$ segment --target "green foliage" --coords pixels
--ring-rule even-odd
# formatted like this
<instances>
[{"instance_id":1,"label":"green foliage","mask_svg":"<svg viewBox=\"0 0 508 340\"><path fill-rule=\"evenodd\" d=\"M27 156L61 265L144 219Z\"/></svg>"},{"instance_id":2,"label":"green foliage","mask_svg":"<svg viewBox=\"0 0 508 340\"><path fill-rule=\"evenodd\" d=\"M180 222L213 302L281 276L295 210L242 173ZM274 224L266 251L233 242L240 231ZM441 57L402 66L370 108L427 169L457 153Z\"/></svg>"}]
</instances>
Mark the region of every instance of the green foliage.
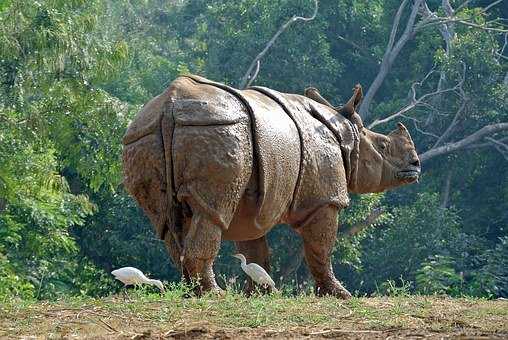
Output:
<instances>
[{"instance_id":1,"label":"green foliage","mask_svg":"<svg viewBox=\"0 0 508 340\"><path fill-rule=\"evenodd\" d=\"M437 195L426 193L418 194L416 200L410 205L399 207L392 210L390 220L383 225L372 230L361 242L362 256L362 266L355 281L354 285L362 285L367 292L373 292L378 285L389 280L401 282L401 278L408 281L415 281L416 272L427 258L432 255L441 255L460 253L460 249L456 242L459 232L458 217L454 211L440 209Z\"/></svg>"},{"instance_id":2,"label":"green foliage","mask_svg":"<svg viewBox=\"0 0 508 340\"><path fill-rule=\"evenodd\" d=\"M454 296L465 295L485 297L502 296L507 296L508 278L507 264L508 244L508 237L502 237L494 249L488 249L474 258L475 262L475 267L471 268L464 267L457 264L455 259L449 256L431 256L428 260L423 263L416 276L417 290L426 294L431 293L446 294ZM463 271L458 272L460 267Z\"/></svg>"},{"instance_id":3,"label":"green foliage","mask_svg":"<svg viewBox=\"0 0 508 340\"><path fill-rule=\"evenodd\" d=\"M16 270L9 261L6 256L0 253L0 302L3 302L11 300L14 297L26 300L32 299L34 296L34 285L25 278L19 275Z\"/></svg>"},{"instance_id":4,"label":"green foliage","mask_svg":"<svg viewBox=\"0 0 508 340\"><path fill-rule=\"evenodd\" d=\"M401 277L398 283L394 280L390 279L380 284L376 289L375 295L379 296L400 297L409 297L411 294L412 285L411 282L405 280Z\"/></svg>"},{"instance_id":5,"label":"green foliage","mask_svg":"<svg viewBox=\"0 0 508 340\"><path fill-rule=\"evenodd\" d=\"M163 242L155 235L149 222L141 210L127 193L122 192L103 192L94 194L92 198L99 207L99 211L92 217L88 219L86 228L73 228L72 232L80 246L82 252L96 264L109 272L114 269L125 266L133 266L141 269L148 275L153 275L165 280L178 281L180 274L171 264Z\"/></svg>"},{"instance_id":6,"label":"green foliage","mask_svg":"<svg viewBox=\"0 0 508 340\"><path fill-rule=\"evenodd\" d=\"M127 125L141 105L164 90L178 74L192 72L237 86L249 65L283 23L294 15L309 16L315 3L311 0L241 1L161 1L62 0L24 1L0 1L0 238L0 302L15 296L23 299L54 298L63 294L101 296L118 288L107 273L118 266L132 265L168 281L177 281L181 274L171 265L162 242L156 238L147 219L121 186L121 138ZM360 294L405 295L412 292L491 297L508 295L507 251L508 199L507 166L491 146L450 154L425 162L422 183L384 194L353 196L351 206L341 213L338 239L333 255L333 267L339 278ZM436 70L417 87L418 95L434 91L441 77L445 88L463 81L462 91L450 91L432 98L431 105L419 106L410 112L414 119L401 118L406 123L420 152L430 149L452 121L464 98L467 103L448 139L456 142L486 125L508 120L508 87L504 81L508 67L501 51L505 38L492 32L455 23L451 48L447 52L437 25L418 32L401 52L372 104L373 119L381 118L407 104L408 89L432 69ZM377 74L400 0L320 1L316 20L291 24L261 61L260 72L254 84L300 94L306 86L315 86L336 105L350 96L352 86L360 81L366 89ZM302 256L301 238L284 225L269 234L275 280L282 276L285 284L308 288L311 281ZM234 251L234 243L225 241L215 265L221 285L228 285L232 277L243 275L231 255ZM486 15L475 1L464 6L456 15L479 25L500 22L494 15L507 16L501 5ZM367 219L378 208L383 212L372 222ZM450 194L444 199L445 183L450 183ZM433 11L441 2L427 1ZM379 131L390 131L390 124L379 126Z\"/></svg>"},{"instance_id":7,"label":"green foliage","mask_svg":"<svg viewBox=\"0 0 508 340\"><path fill-rule=\"evenodd\" d=\"M481 267L476 271L471 274L472 278L472 282L468 288L472 295L491 297L494 296L508 297L508 237L504 237L500 238L500 242L496 245L494 249L489 249L479 256L479 262L481 263Z\"/></svg>"},{"instance_id":8,"label":"green foliage","mask_svg":"<svg viewBox=\"0 0 508 340\"><path fill-rule=\"evenodd\" d=\"M93 191L105 186L112 187L119 183L120 166L118 157L120 149L119 140L127 122L121 105L102 90L92 88L90 84L115 73L115 63L119 62L124 52L120 43L106 43L96 31L101 3L94 1L49 1L43 2L17 1L9 4L0 13L0 76L3 80L0 86L0 221L0 265L7 278L0 283L0 297L13 296L42 298L55 296L61 292L76 293L101 289L99 281L86 278L93 272L100 274L87 260L79 257L79 248L70 232L70 228L83 226L87 217L97 208L87 197L87 192L79 187L88 187ZM72 171L83 179L80 184L69 182L65 174Z\"/></svg>"},{"instance_id":9,"label":"green foliage","mask_svg":"<svg viewBox=\"0 0 508 340\"><path fill-rule=\"evenodd\" d=\"M420 269L419 268L416 274L416 281L417 291L424 294L447 294L457 296L463 291L463 285L464 281L462 275L461 275L455 271L453 260L450 256L436 255L434 256L430 256L428 260L423 262Z\"/></svg>"},{"instance_id":10,"label":"green foliage","mask_svg":"<svg viewBox=\"0 0 508 340\"><path fill-rule=\"evenodd\" d=\"M354 270L360 270L362 263L362 254L360 245L363 239L371 233L372 229L382 224L390 219L390 214L382 211L381 202L384 194L367 194L363 195L357 195L353 196L349 208L344 211L339 217L339 234L333 256L334 264L340 272L344 266ZM372 221L368 221L368 216L377 210L381 213ZM365 226L366 222L370 225Z\"/></svg>"},{"instance_id":11,"label":"green foliage","mask_svg":"<svg viewBox=\"0 0 508 340\"><path fill-rule=\"evenodd\" d=\"M184 38L183 46L193 48L192 55L204 64L203 71L206 76L237 86L252 60L264 47L279 28L283 24L294 15L310 16L313 10L314 2L305 0L293 1L282 0L272 1L265 0L261 1L246 0L242 1L217 1L211 6L199 1L189 1L180 9L179 16L196 22L191 26L188 20L183 20L174 28L183 33ZM282 91L301 93L305 87L311 84L320 88L326 93L336 95L331 86L340 75L342 68L339 61L331 56L329 41L326 37L327 22L319 18L307 24L296 22L288 30L283 33L261 63L262 71L256 81L257 85L268 85ZM282 69L285 77L279 77Z\"/></svg>"}]
</instances>

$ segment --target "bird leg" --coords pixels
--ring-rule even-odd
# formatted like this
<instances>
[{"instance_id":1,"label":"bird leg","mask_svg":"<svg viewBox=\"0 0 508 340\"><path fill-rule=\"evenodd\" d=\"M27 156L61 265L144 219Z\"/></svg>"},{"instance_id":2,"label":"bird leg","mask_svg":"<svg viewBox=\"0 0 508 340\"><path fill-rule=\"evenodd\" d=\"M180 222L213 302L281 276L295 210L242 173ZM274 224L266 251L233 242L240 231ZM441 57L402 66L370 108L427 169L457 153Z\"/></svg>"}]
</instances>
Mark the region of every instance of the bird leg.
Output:
<instances>
[{"instance_id":1,"label":"bird leg","mask_svg":"<svg viewBox=\"0 0 508 340\"><path fill-rule=\"evenodd\" d=\"M124 285L124 287L122 291L123 291L124 303L127 299L129 302L133 302L132 301L129 296L127 292L127 285Z\"/></svg>"},{"instance_id":2,"label":"bird leg","mask_svg":"<svg viewBox=\"0 0 508 340\"><path fill-rule=\"evenodd\" d=\"M253 262L258 264L262 267L270 274L270 264L269 260L270 254L270 250L267 243L266 235L262 237L254 240L243 241L239 241L235 242L237 252L242 254L246 257L247 263ZM247 283L244 289L245 294L248 296L252 295L256 290L255 283L247 276ZM273 290L268 286L261 286L259 292L264 294L269 293Z\"/></svg>"},{"instance_id":3,"label":"bird leg","mask_svg":"<svg viewBox=\"0 0 508 340\"><path fill-rule=\"evenodd\" d=\"M302 235L304 243L305 257L311 272L315 280L315 293L319 296L332 295L343 299L347 299L351 298L351 294L345 289L335 277L333 271L331 264L331 256L334 244L335 244L338 225L337 221L338 209L332 206L327 206L322 208L319 212L314 214L306 221L302 225Z\"/></svg>"}]
</instances>

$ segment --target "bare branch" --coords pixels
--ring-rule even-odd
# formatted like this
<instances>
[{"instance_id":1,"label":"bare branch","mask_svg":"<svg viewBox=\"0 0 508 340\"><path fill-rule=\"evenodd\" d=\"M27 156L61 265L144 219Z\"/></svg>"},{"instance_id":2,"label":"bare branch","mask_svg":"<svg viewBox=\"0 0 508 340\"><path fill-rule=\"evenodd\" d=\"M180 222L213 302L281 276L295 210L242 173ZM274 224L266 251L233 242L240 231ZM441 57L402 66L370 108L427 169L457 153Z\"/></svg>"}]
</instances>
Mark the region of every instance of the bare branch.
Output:
<instances>
[{"instance_id":1,"label":"bare branch","mask_svg":"<svg viewBox=\"0 0 508 340\"><path fill-rule=\"evenodd\" d=\"M504 159L508 161L508 145L505 144L498 140L488 137L484 138L490 142L491 142L492 146L504 157Z\"/></svg>"},{"instance_id":2,"label":"bare branch","mask_svg":"<svg viewBox=\"0 0 508 340\"><path fill-rule=\"evenodd\" d=\"M254 73L247 83L245 87L249 87L251 84L256 78L259 72L260 68L260 60L258 60L257 63L256 69Z\"/></svg>"},{"instance_id":3,"label":"bare branch","mask_svg":"<svg viewBox=\"0 0 508 340\"><path fill-rule=\"evenodd\" d=\"M263 50L254 58L246 72L242 78L240 82L239 87L241 89L245 88L248 81L253 71L257 64L274 44L278 37L293 23L297 21L302 21L306 22L309 21L314 20L317 14L318 10L318 0L314 0L315 2L315 6L314 11L312 16L307 18L306 17L296 16L291 17L287 22L282 25L279 29L272 37L265 46Z\"/></svg>"},{"instance_id":4,"label":"bare branch","mask_svg":"<svg viewBox=\"0 0 508 340\"><path fill-rule=\"evenodd\" d=\"M508 32L504 34L504 42L502 47L498 53L496 50L495 54L498 56L498 60L499 62L499 58L504 58L502 59L508 60L508 57L504 56L504 52L506 47L508 44Z\"/></svg>"},{"instance_id":5,"label":"bare branch","mask_svg":"<svg viewBox=\"0 0 508 340\"><path fill-rule=\"evenodd\" d=\"M457 111L452 121L448 127L445 131L439 138L436 142L432 147L432 148L436 148L439 144L443 143L451 134L453 130L456 126L458 122L458 120L465 108L467 103L466 101L463 101L461 105Z\"/></svg>"},{"instance_id":6,"label":"bare branch","mask_svg":"<svg viewBox=\"0 0 508 340\"><path fill-rule=\"evenodd\" d=\"M405 29L397 42L395 40L400 22L400 19L408 0L404 0L399 7L393 23L388 44L380 66L380 70L368 90L359 108L359 112L363 119L367 119L371 114L369 110L370 105L375 95L381 86L392 67L393 63L402 49L409 40L413 37L415 25L414 24L420 7L424 0L415 0L412 7Z\"/></svg>"},{"instance_id":7,"label":"bare branch","mask_svg":"<svg viewBox=\"0 0 508 340\"><path fill-rule=\"evenodd\" d=\"M463 77L454 87L445 89L439 89L435 91L425 94L418 98L416 98L416 86L421 86L430 76L434 72L433 68L421 81L413 83L411 87L411 96L410 103L401 109L397 112L383 119L377 119L372 122L368 127L370 129L378 125L386 123L398 117L402 116L409 111L418 106L428 106L431 105L424 102L427 100L435 96L450 92L456 92L461 89L464 81Z\"/></svg>"},{"instance_id":8,"label":"bare branch","mask_svg":"<svg viewBox=\"0 0 508 340\"><path fill-rule=\"evenodd\" d=\"M483 9L483 10L481 11L486 12L491 8L502 2L504 0L499 0L495 1L484 8Z\"/></svg>"},{"instance_id":9,"label":"bare branch","mask_svg":"<svg viewBox=\"0 0 508 340\"><path fill-rule=\"evenodd\" d=\"M508 123L497 123L495 124L487 125L470 135L456 142L446 144L440 147L432 148L420 155L419 155L421 162L423 162L440 155L451 153L461 149L463 149L480 140L490 135L503 131L508 130Z\"/></svg>"},{"instance_id":10,"label":"bare branch","mask_svg":"<svg viewBox=\"0 0 508 340\"><path fill-rule=\"evenodd\" d=\"M385 54L393 48L394 43L400 21L401 16L408 1L404 0L401 4L398 9L395 17L394 20L390 34L389 40Z\"/></svg>"},{"instance_id":11,"label":"bare branch","mask_svg":"<svg viewBox=\"0 0 508 340\"><path fill-rule=\"evenodd\" d=\"M457 7L456 11L460 11L468 6L469 4L472 0L468 0L466 1L459 6Z\"/></svg>"},{"instance_id":12,"label":"bare branch","mask_svg":"<svg viewBox=\"0 0 508 340\"><path fill-rule=\"evenodd\" d=\"M367 49L359 45L352 41L347 39L344 37L339 35L338 38L345 43L351 46L362 53L362 55L363 55L368 58L377 63L378 63L381 61L373 55L369 53Z\"/></svg>"},{"instance_id":13,"label":"bare branch","mask_svg":"<svg viewBox=\"0 0 508 340\"><path fill-rule=\"evenodd\" d=\"M484 138L489 141L507 151L508 151L508 145L499 140L496 140L492 138L488 137Z\"/></svg>"},{"instance_id":14,"label":"bare branch","mask_svg":"<svg viewBox=\"0 0 508 340\"><path fill-rule=\"evenodd\" d=\"M437 139L439 138L439 136L433 133L425 131L418 127L416 120L413 120L414 126L416 130L420 133L424 135L430 136ZM405 118L409 118L411 117L407 117Z\"/></svg>"},{"instance_id":15,"label":"bare branch","mask_svg":"<svg viewBox=\"0 0 508 340\"><path fill-rule=\"evenodd\" d=\"M420 22L415 28L415 31L419 31L425 28L431 27L437 25L441 25L447 23L459 23L468 26L480 29L486 31L488 31L500 33L504 33L508 32L508 30L489 26L485 25L481 25L455 17L438 17L431 19Z\"/></svg>"},{"instance_id":16,"label":"bare branch","mask_svg":"<svg viewBox=\"0 0 508 340\"><path fill-rule=\"evenodd\" d=\"M380 207L376 207L371 210L369 214L364 220L354 224L351 227L340 233L343 236L353 236L358 234L366 228L370 226L375 223L378 219L384 212L384 210Z\"/></svg>"},{"instance_id":17,"label":"bare branch","mask_svg":"<svg viewBox=\"0 0 508 340\"><path fill-rule=\"evenodd\" d=\"M451 183L452 177L454 172L452 168L449 168L445 182L444 190L442 196L442 201L440 205L440 209L445 209L448 205L449 200Z\"/></svg>"},{"instance_id":18,"label":"bare branch","mask_svg":"<svg viewBox=\"0 0 508 340\"><path fill-rule=\"evenodd\" d=\"M439 30L445 42L446 46L446 51L447 55L450 52L452 39L453 39L454 31L453 24L444 23L439 26ZM428 7L425 1L422 5L422 15L426 21L430 21L439 19L436 13L432 12ZM446 14L450 17L454 16L454 11L450 4L448 0L442 0L442 6Z\"/></svg>"},{"instance_id":19,"label":"bare branch","mask_svg":"<svg viewBox=\"0 0 508 340\"><path fill-rule=\"evenodd\" d=\"M492 147L494 143L490 142L486 142L484 143L478 143L469 145L464 148L465 149L474 149L488 147ZM504 141L508 141L508 136L497 140L499 142L503 143Z\"/></svg>"},{"instance_id":20,"label":"bare branch","mask_svg":"<svg viewBox=\"0 0 508 340\"><path fill-rule=\"evenodd\" d=\"M447 21L450 22L454 22L459 23L463 25L472 27L480 29L487 31L502 33L507 33L508 31L507 29L503 29L499 28L485 26L473 23L468 21L462 20L455 18L456 19L451 19Z\"/></svg>"}]
</instances>

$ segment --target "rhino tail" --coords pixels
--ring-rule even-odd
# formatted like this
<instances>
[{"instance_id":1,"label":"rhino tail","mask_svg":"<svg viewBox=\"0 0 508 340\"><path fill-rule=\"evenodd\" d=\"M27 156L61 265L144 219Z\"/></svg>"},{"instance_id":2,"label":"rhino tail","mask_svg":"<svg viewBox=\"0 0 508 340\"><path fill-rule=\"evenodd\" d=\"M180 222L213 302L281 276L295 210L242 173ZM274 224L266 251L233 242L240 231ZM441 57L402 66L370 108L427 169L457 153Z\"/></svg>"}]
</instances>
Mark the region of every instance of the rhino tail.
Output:
<instances>
[{"instance_id":1,"label":"rhino tail","mask_svg":"<svg viewBox=\"0 0 508 340\"><path fill-rule=\"evenodd\" d=\"M174 101L170 100L165 107L166 109L161 118L161 138L163 143L165 168L166 206L164 212L161 216L160 227L157 228L158 236L164 241L171 258L174 265L181 270L181 257L183 254L183 226L184 220L182 203L178 201L174 183L172 156L172 149L173 135L175 128L175 124L173 114Z\"/></svg>"},{"instance_id":2,"label":"rhino tail","mask_svg":"<svg viewBox=\"0 0 508 340\"><path fill-rule=\"evenodd\" d=\"M123 152L124 185L126 189L136 200L151 222L158 237L164 241L175 266L180 267L182 219L181 205L177 202L174 188L171 151L171 146L174 128L173 111L171 93L164 93L149 102L132 122L123 140L124 145Z\"/></svg>"}]
</instances>

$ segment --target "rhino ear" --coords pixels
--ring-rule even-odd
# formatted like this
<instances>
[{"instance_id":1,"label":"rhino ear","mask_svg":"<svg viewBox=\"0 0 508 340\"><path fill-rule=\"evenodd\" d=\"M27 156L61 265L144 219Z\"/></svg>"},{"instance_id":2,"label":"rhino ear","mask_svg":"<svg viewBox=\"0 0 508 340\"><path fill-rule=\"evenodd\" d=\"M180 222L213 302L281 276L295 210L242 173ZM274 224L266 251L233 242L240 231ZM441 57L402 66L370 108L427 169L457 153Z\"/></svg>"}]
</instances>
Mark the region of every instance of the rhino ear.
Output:
<instances>
[{"instance_id":1,"label":"rhino ear","mask_svg":"<svg viewBox=\"0 0 508 340\"><path fill-rule=\"evenodd\" d=\"M363 93L362 88L360 84L357 84L353 90L353 94L352 96L346 104L338 110L338 111L348 119L352 117L361 101L363 97Z\"/></svg>"},{"instance_id":2,"label":"rhino ear","mask_svg":"<svg viewBox=\"0 0 508 340\"><path fill-rule=\"evenodd\" d=\"M398 128L400 133L405 135L410 136L408 129L400 122L398 122L397 125Z\"/></svg>"},{"instance_id":3,"label":"rhino ear","mask_svg":"<svg viewBox=\"0 0 508 340\"><path fill-rule=\"evenodd\" d=\"M355 124L359 130L363 130L363 123L361 118L356 110L361 101L363 97L363 93L361 85L357 84L353 90L353 95L345 105L338 110L338 112Z\"/></svg>"},{"instance_id":4,"label":"rhino ear","mask_svg":"<svg viewBox=\"0 0 508 340\"><path fill-rule=\"evenodd\" d=\"M355 110L359 105L361 101L363 98L363 92L362 87L360 84L356 84L354 90L354 106Z\"/></svg>"},{"instance_id":5,"label":"rhino ear","mask_svg":"<svg viewBox=\"0 0 508 340\"><path fill-rule=\"evenodd\" d=\"M304 94L307 97L317 102L330 107L333 108L334 108L327 100L323 98L317 89L313 87L309 87L305 89Z\"/></svg>"},{"instance_id":6,"label":"rhino ear","mask_svg":"<svg viewBox=\"0 0 508 340\"><path fill-rule=\"evenodd\" d=\"M398 121L397 126L401 132L406 132L408 131L406 127L402 124L404 123L399 122Z\"/></svg>"}]
</instances>

